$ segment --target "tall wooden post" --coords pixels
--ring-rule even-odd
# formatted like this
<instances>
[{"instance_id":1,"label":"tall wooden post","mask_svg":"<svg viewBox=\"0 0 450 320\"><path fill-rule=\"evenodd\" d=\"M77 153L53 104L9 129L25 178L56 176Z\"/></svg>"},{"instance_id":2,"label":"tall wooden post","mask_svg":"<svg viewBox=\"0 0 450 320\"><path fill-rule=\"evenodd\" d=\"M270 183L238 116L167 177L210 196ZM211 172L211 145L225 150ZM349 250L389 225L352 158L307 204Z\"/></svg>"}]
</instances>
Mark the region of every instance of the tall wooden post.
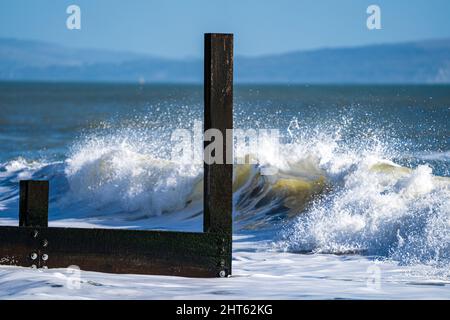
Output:
<instances>
[{"instance_id":1,"label":"tall wooden post","mask_svg":"<svg viewBox=\"0 0 450 320\"><path fill-rule=\"evenodd\" d=\"M20 181L19 217L19 226L26 227L24 226L33 227L48 227L48 209L49 187L49 181L37 181L27 180L25 181Z\"/></svg>"},{"instance_id":2,"label":"tall wooden post","mask_svg":"<svg viewBox=\"0 0 450 320\"><path fill-rule=\"evenodd\" d=\"M208 164L205 157L204 172L204 232L214 232L223 234L223 245L221 249L227 258L221 263L227 275L231 274L232 212L232 183L233 173L232 154L233 146L232 141L227 144L227 130L233 130L233 34L205 34L204 49L204 130L217 129L222 133L223 141L223 164L216 163ZM204 141L205 147L214 141Z\"/></svg>"}]
</instances>

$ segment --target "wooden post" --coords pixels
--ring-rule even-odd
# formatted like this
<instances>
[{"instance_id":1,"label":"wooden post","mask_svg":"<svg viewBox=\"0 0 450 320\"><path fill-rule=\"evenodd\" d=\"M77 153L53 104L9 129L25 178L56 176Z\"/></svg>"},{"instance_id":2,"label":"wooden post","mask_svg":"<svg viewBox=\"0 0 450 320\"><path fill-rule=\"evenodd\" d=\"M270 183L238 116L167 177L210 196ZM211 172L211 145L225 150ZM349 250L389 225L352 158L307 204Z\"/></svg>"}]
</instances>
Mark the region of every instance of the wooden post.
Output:
<instances>
[{"instance_id":1,"label":"wooden post","mask_svg":"<svg viewBox=\"0 0 450 320\"><path fill-rule=\"evenodd\" d=\"M227 145L227 130L233 130L233 34L205 34L204 49L204 130L217 129L222 133L223 141L223 164L208 164L205 154L204 175L204 232L214 232L223 234L223 246L221 250L226 253L227 259L221 262L227 275L231 274L232 210L232 184L233 172L232 155L233 146L232 142ZM205 147L213 142L204 141Z\"/></svg>"},{"instance_id":2,"label":"wooden post","mask_svg":"<svg viewBox=\"0 0 450 320\"><path fill-rule=\"evenodd\" d=\"M36 181L28 180L26 181L20 181L20 189L19 212L19 226L24 227L48 227L48 209L49 187L48 181Z\"/></svg>"}]
</instances>

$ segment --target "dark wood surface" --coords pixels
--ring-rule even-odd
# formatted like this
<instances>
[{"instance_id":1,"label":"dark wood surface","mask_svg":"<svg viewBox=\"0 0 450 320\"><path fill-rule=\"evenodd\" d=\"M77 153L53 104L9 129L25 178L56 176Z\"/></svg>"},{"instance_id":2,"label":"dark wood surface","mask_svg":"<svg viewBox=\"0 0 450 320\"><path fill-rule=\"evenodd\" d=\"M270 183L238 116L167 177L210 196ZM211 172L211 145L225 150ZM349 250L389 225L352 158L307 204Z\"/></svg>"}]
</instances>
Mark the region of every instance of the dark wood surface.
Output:
<instances>
[{"instance_id":1,"label":"dark wood surface","mask_svg":"<svg viewBox=\"0 0 450 320\"><path fill-rule=\"evenodd\" d=\"M204 55L204 130L217 129L222 133L223 143L223 155L221 163L208 164L206 160L204 166L204 231L228 234L232 234L232 202L233 156L233 143L227 143L227 130L233 130L233 34L205 34ZM225 267L227 274L231 274L231 251L225 262ZM231 237L226 247L231 249ZM211 141L205 141L204 146L208 146Z\"/></svg>"},{"instance_id":2,"label":"dark wood surface","mask_svg":"<svg viewBox=\"0 0 450 320\"><path fill-rule=\"evenodd\" d=\"M209 196L204 198L204 232L212 231L230 233L232 226L231 222L232 200L232 181L233 167L232 163L225 164L227 157L232 160L232 143L226 144L226 129L233 129L233 36L228 34L205 34L205 73L204 100L205 105L204 118L204 130L217 129L222 133L223 141L223 160L224 164L207 164L205 161L204 170L204 194ZM212 142L205 141L205 146Z\"/></svg>"},{"instance_id":3,"label":"dark wood surface","mask_svg":"<svg viewBox=\"0 0 450 320\"><path fill-rule=\"evenodd\" d=\"M197 277L218 277L223 268L221 264L226 257L228 250L221 250L228 241L222 234L134 230L100 229L17 227L0 227L0 256L1 264L31 267L65 268L75 264L83 270L116 273L170 275Z\"/></svg>"},{"instance_id":4,"label":"dark wood surface","mask_svg":"<svg viewBox=\"0 0 450 320\"><path fill-rule=\"evenodd\" d=\"M48 210L49 188L49 181L40 181L29 180L25 181L20 181L20 189L19 212L19 226L35 226L48 227Z\"/></svg>"}]
</instances>

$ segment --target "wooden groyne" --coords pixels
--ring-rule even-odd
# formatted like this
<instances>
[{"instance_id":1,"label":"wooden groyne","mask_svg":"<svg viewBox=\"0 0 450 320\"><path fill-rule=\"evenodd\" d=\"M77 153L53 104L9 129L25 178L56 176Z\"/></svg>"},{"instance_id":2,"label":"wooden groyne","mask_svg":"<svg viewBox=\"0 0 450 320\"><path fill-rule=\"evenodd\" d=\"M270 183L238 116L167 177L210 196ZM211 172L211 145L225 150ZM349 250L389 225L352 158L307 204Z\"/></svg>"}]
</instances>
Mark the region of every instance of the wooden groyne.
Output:
<instances>
[{"instance_id":1,"label":"wooden groyne","mask_svg":"<svg viewBox=\"0 0 450 320\"><path fill-rule=\"evenodd\" d=\"M7 226L0 227L0 264L39 268L64 268L75 265L81 269L102 272L169 275L193 277L225 277L231 275L232 269L232 184L233 164L208 164L205 160L204 169L204 214L203 233L141 230L61 228L48 227L48 207L49 185L48 181L20 181L19 227ZM233 34L205 34L204 45L204 131L214 128L220 130L224 138L233 127ZM226 159L232 158L232 145L227 145L225 138L222 151ZM205 141L205 146L212 142Z\"/></svg>"}]
</instances>

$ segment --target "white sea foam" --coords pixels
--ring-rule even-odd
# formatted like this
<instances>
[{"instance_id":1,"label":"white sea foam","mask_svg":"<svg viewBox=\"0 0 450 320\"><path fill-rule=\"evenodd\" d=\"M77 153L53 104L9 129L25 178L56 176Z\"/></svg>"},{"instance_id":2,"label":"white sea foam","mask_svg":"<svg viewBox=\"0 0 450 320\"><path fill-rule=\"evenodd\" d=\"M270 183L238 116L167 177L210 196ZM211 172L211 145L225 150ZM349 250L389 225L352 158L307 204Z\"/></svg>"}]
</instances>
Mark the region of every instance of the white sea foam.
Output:
<instances>
[{"instance_id":1,"label":"white sea foam","mask_svg":"<svg viewBox=\"0 0 450 320\"><path fill-rule=\"evenodd\" d=\"M156 158L149 154L140 153L134 149L132 145L125 142L115 143L108 142L91 141L78 150L66 161L65 173L73 200L83 202L92 206L97 209L108 209L104 206L114 206L116 211L129 212L139 212L148 216L171 212L175 212L184 208L196 182L200 179L201 167L197 165L178 163L171 161Z\"/></svg>"},{"instance_id":2,"label":"white sea foam","mask_svg":"<svg viewBox=\"0 0 450 320\"><path fill-rule=\"evenodd\" d=\"M287 227L281 246L287 250L338 253L358 252L393 259L405 264L425 264L440 267L450 265L450 179L433 176L431 167L422 164L413 170L397 166L376 150L368 152L345 155L338 152L323 164L326 171L334 177L333 191L314 202L304 213L300 214L295 222Z\"/></svg>"},{"instance_id":3,"label":"white sea foam","mask_svg":"<svg viewBox=\"0 0 450 320\"><path fill-rule=\"evenodd\" d=\"M111 274L82 271L76 277L65 269L34 270L29 268L11 267L0 267L0 297L7 299L183 299L370 299L448 299L449 281L427 278L422 271L416 271L417 267L403 267L389 261L380 262L369 258L357 256L313 255L303 255L271 251L269 246L263 243L255 242L250 238L234 236L233 277L225 279L202 279L164 276ZM373 283L373 270L379 271L379 283Z\"/></svg>"}]
</instances>

